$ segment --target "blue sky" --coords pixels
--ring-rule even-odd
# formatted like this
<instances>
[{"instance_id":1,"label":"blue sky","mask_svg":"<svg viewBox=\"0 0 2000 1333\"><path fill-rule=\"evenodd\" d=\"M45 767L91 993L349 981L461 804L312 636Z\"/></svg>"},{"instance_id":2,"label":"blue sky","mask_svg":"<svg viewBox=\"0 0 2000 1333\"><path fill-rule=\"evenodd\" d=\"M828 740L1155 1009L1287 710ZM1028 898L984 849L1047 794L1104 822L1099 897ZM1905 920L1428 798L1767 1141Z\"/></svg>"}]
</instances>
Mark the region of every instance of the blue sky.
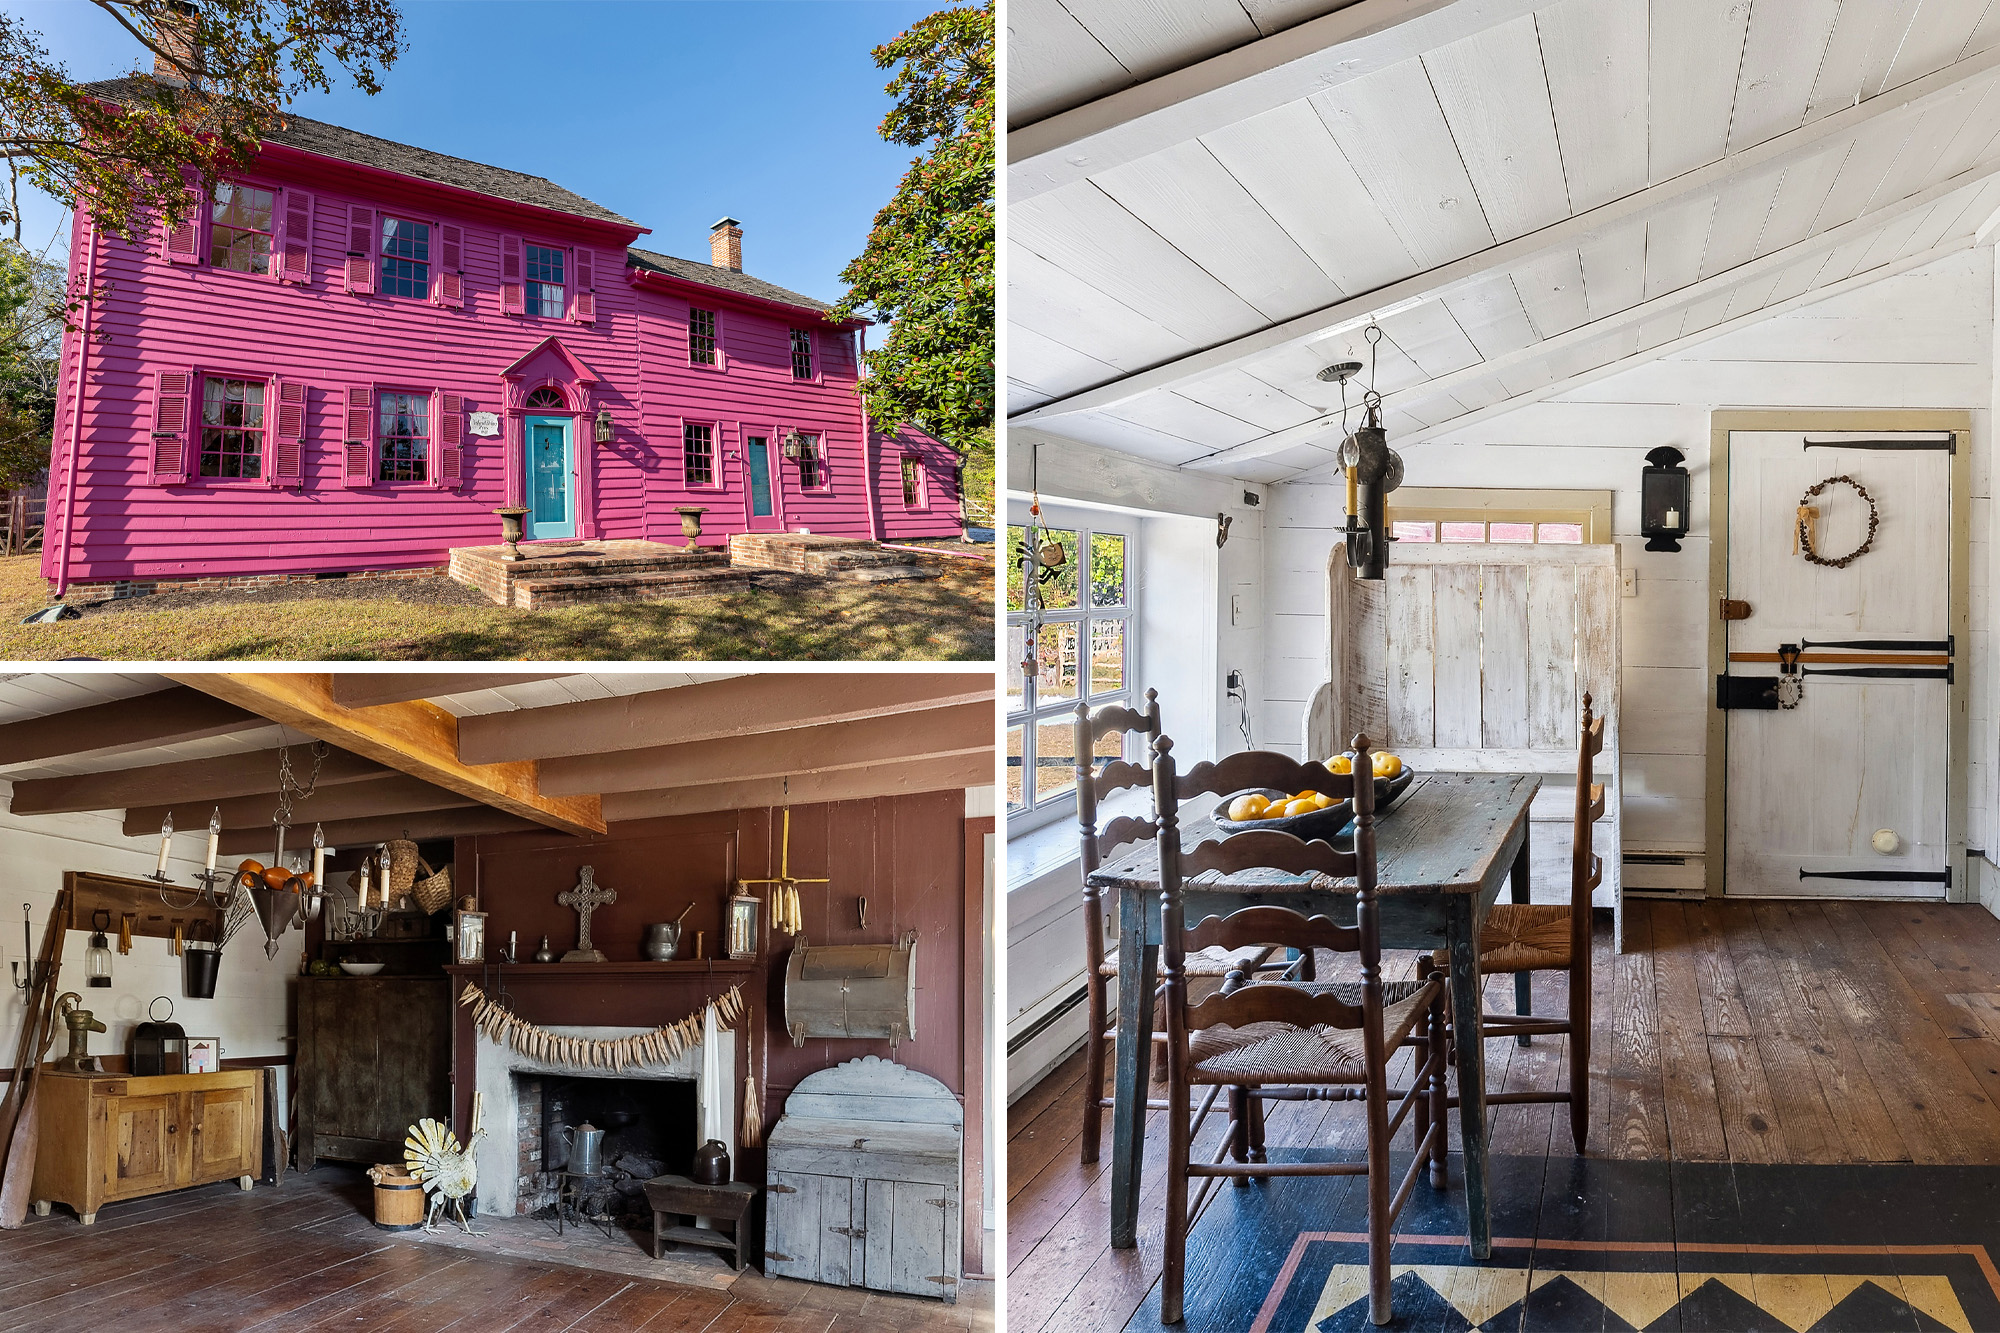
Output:
<instances>
[{"instance_id":1,"label":"blue sky","mask_svg":"<svg viewBox=\"0 0 2000 1333\"><path fill-rule=\"evenodd\" d=\"M547 177L652 229L640 246L706 261L709 224L726 214L743 221L745 271L827 301L843 293L837 274L863 247L874 213L888 201L914 150L881 141L875 129L891 104L868 52L938 7L944 0L558 0L402 0L408 50L372 98L348 86L294 103L298 114L471 159ZM145 52L95 6L67 0L0 0L0 6L39 29L50 52L80 81L129 72ZM52 199L23 197L24 242L38 250L65 220Z\"/></svg>"}]
</instances>

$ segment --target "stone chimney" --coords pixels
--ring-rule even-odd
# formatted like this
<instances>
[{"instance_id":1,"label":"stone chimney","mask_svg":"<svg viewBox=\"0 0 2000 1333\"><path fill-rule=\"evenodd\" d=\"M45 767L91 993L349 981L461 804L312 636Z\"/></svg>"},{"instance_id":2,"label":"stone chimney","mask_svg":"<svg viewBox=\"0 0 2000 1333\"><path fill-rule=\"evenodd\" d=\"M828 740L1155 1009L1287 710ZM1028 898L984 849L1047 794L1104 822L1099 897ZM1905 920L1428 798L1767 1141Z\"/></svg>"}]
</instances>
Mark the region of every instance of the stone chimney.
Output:
<instances>
[{"instance_id":1,"label":"stone chimney","mask_svg":"<svg viewBox=\"0 0 2000 1333\"><path fill-rule=\"evenodd\" d=\"M156 34L158 45L188 66L195 66L198 55L194 34L196 7L188 0L172 0L158 19ZM165 56L155 52L153 75L158 80L177 86L187 86L188 80L177 66Z\"/></svg>"},{"instance_id":2,"label":"stone chimney","mask_svg":"<svg viewBox=\"0 0 2000 1333\"><path fill-rule=\"evenodd\" d=\"M742 230L738 220L725 216L713 224L710 238L712 263L716 267L738 272L742 272Z\"/></svg>"}]
</instances>

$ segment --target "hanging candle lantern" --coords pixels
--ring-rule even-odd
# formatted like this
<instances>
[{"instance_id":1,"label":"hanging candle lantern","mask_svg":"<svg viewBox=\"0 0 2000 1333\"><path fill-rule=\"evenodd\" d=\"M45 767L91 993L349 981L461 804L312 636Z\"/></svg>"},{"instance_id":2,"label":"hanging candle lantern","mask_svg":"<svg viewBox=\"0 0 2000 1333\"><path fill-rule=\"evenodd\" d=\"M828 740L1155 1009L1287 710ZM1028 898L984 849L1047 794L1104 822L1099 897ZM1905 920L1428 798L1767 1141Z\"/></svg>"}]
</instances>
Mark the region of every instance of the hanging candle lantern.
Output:
<instances>
[{"instance_id":1,"label":"hanging candle lantern","mask_svg":"<svg viewBox=\"0 0 2000 1333\"><path fill-rule=\"evenodd\" d=\"M111 985L112 957L106 933L110 924L108 911L98 908L93 914L92 923L93 929L86 955L87 986L98 988L107 988Z\"/></svg>"}]
</instances>

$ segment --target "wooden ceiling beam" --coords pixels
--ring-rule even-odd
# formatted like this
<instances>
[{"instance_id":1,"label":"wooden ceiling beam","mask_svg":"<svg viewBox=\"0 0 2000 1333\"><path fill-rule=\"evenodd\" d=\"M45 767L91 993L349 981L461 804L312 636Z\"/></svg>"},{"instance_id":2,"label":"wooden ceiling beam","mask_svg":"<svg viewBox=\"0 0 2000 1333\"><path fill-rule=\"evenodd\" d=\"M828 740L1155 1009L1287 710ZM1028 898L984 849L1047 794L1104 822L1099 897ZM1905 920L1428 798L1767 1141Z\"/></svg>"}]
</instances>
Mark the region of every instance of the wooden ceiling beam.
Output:
<instances>
[{"instance_id":1,"label":"wooden ceiling beam","mask_svg":"<svg viewBox=\"0 0 2000 1333\"><path fill-rule=\"evenodd\" d=\"M293 797L293 841L308 843L312 824L464 807L479 804L473 798L440 788L417 778L391 771L378 778L317 788L309 798ZM130 838L156 831L170 810L177 830L188 831L206 827L212 811L219 809L224 829L269 825L278 803L278 793L271 791L219 801L189 800L127 809L124 821L124 833Z\"/></svg>"},{"instance_id":2,"label":"wooden ceiling beam","mask_svg":"<svg viewBox=\"0 0 2000 1333\"><path fill-rule=\"evenodd\" d=\"M332 695L334 703L347 708L372 707L562 678L579 673L574 672L530 673L463 672L459 673L387 673L337 672L332 675Z\"/></svg>"},{"instance_id":3,"label":"wooden ceiling beam","mask_svg":"<svg viewBox=\"0 0 2000 1333\"><path fill-rule=\"evenodd\" d=\"M643 792L612 793L605 796L606 819L616 822L666 816L792 804L799 805L912 794L920 792L992 785L996 780L991 749L983 753L793 776L787 793L784 780L771 778Z\"/></svg>"},{"instance_id":4,"label":"wooden ceiling beam","mask_svg":"<svg viewBox=\"0 0 2000 1333\"><path fill-rule=\"evenodd\" d=\"M398 770L543 826L578 835L602 833L606 829L596 795L545 797L538 792L538 767L532 762L469 764L458 759L459 719L429 702L409 701L361 709L346 709L334 702L328 673L209 673L172 674L174 680ZM528 717L538 710L524 710L504 718Z\"/></svg>"},{"instance_id":5,"label":"wooden ceiling beam","mask_svg":"<svg viewBox=\"0 0 2000 1333\"><path fill-rule=\"evenodd\" d=\"M322 826L328 846L338 848L370 846L400 837L420 841L479 835L534 831L545 828L540 822L514 816L498 809L476 805L458 809L340 821ZM266 824L235 829L225 828L219 843L220 855L229 858L267 856L274 848L273 830ZM310 846L310 830L301 844L296 829L289 847Z\"/></svg>"},{"instance_id":6,"label":"wooden ceiling beam","mask_svg":"<svg viewBox=\"0 0 2000 1333\"><path fill-rule=\"evenodd\" d=\"M0 724L0 767L82 754L118 754L250 730L269 725L266 719L249 710L194 689L169 688L143 695Z\"/></svg>"},{"instance_id":7,"label":"wooden ceiling beam","mask_svg":"<svg viewBox=\"0 0 2000 1333\"><path fill-rule=\"evenodd\" d=\"M983 702L990 707L995 686L991 673L763 673L651 692L460 719L459 759L470 764L581 756L706 741Z\"/></svg>"},{"instance_id":8,"label":"wooden ceiling beam","mask_svg":"<svg viewBox=\"0 0 2000 1333\"><path fill-rule=\"evenodd\" d=\"M15 782L10 809L16 815L67 813L128 808L136 804L153 803L166 794L178 802L216 801L273 790L279 763L279 750L269 750L63 777ZM382 776L392 771L366 758L333 748L321 764L317 781L328 786ZM303 745L290 751L300 777L311 772L311 757Z\"/></svg>"},{"instance_id":9,"label":"wooden ceiling beam","mask_svg":"<svg viewBox=\"0 0 2000 1333\"><path fill-rule=\"evenodd\" d=\"M638 791L799 775L979 752L990 756L995 744L995 713L990 701L739 737L541 761L541 791L551 795L590 792Z\"/></svg>"},{"instance_id":10,"label":"wooden ceiling beam","mask_svg":"<svg viewBox=\"0 0 2000 1333\"><path fill-rule=\"evenodd\" d=\"M1948 98L1976 91L1969 86L2000 68L2000 45L1698 168L1453 261L1215 345L1044 403L1009 417L1012 425L1119 406L1147 393L1238 366L1275 349L1361 327L1428 300L1437 300L1496 275L1561 251L1572 251L1627 221L1697 195L1715 193L1743 174L1778 167L1812 154L1868 126L1922 114Z\"/></svg>"},{"instance_id":11,"label":"wooden ceiling beam","mask_svg":"<svg viewBox=\"0 0 2000 1333\"><path fill-rule=\"evenodd\" d=\"M1545 5L1548 0L1359 0L1344 7L1067 110L1011 129L1007 135L1009 199L1017 202L1151 154L1510 21Z\"/></svg>"},{"instance_id":12,"label":"wooden ceiling beam","mask_svg":"<svg viewBox=\"0 0 2000 1333\"><path fill-rule=\"evenodd\" d=\"M1625 328L1679 310L1870 234L1955 192L1997 177L1995 163L1978 165L1884 207L1695 282L1499 356L1438 375L1383 396L1384 409L1404 407L1445 395L1466 384L1482 381L1605 338ZM1233 465L1271 455L1328 434L1340 419L1335 414L1287 427L1247 443L1227 448L1181 465L1194 471L1226 470ZM1971 233L1945 247L1946 252L1973 244ZM1412 443L1431 436L1439 427L1432 427L1421 433L1402 437ZM1561 391L1568 380L1542 391L1542 396ZM1762 310L1747 312L1746 318L1765 316Z\"/></svg>"}]
</instances>

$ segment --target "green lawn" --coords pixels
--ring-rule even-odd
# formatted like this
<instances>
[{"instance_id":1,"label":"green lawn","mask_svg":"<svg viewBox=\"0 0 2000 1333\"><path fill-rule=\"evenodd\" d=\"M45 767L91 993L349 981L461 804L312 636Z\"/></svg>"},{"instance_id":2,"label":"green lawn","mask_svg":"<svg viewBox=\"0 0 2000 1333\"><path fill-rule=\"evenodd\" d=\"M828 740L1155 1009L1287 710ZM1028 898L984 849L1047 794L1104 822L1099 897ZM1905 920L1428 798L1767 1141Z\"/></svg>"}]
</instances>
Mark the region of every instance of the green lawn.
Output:
<instances>
[{"instance_id":1,"label":"green lawn","mask_svg":"<svg viewBox=\"0 0 2000 1333\"><path fill-rule=\"evenodd\" d=\"M21 625L21 617L50 604L36 555L0 560L0 658L26 660L91 657L109 660L776 660L991 660L994 652L994 588L991 567L952 560L940 579L876 584L810 583L788 591L764 590L697 599L530 612L496 607L440 579L299 583L248 593L179 594L138 600L56 625Z\"/></svg>"}]
</instances>

